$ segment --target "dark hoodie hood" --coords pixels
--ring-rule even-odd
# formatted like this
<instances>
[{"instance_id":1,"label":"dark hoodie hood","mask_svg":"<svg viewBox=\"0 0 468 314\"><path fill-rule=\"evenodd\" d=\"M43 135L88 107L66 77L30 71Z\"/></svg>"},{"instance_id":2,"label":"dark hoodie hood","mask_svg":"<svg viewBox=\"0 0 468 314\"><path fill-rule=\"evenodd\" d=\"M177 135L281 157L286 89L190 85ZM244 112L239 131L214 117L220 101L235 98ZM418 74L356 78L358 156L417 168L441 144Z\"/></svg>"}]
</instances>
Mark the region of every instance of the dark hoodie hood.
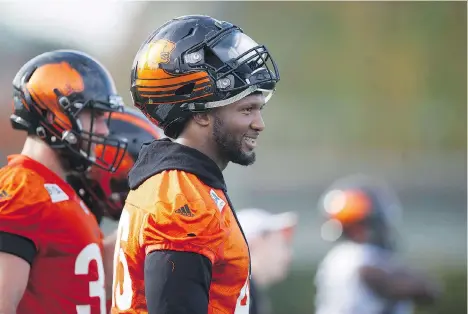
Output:
<instances>
[{"instance_id":1,"label":"dark hoodie hood","mask_svg":"<svg viewBox=\"0 0 468 314\"><path fill-rule=\"evenodd\" d=\"M207 185L215 189L221 189L226 191L225 181L221 171L214 161L204 154L197 150L184 145L176 143L169 139L165 138L144 144L140 150L138 158L133 167L130 171L128 177L130 190L134 190L149 178L157 174L166 170L179 170L194 174Z\"/></svg>"}]
</instances>

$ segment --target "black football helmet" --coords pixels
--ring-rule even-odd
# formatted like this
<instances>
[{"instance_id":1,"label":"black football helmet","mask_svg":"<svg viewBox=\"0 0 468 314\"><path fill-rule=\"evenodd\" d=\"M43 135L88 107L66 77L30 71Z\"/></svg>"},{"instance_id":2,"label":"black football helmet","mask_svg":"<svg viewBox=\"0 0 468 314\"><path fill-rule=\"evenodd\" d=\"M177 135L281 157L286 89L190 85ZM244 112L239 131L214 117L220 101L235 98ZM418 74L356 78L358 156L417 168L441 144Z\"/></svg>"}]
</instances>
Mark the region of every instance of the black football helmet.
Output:
<instances>
[{"instance_id":1,"label":"black football helmet","mask_svg":"<svg viewBox=\"0 0 468 314\"><path fill-rule=\"evenodd\" d=\"M121 98L117 93L113 79L103 65L90 56L82 52L70 50L57 50L44 53L32 59L23 66L16 75L13 81L13 99L14 111L10 118L13 128L27 131L29 135L37 136L47 143L52 148L57 150L68 167L76 171L84 171L92 164L109 171L115 171L118 167L126 148L126 142L119 139L94 132L93 127L95 117L105 114L110 115L123 109L123 103ZM114 159L105 161L98 155L94 154L93 147L99 143L104 149L116 148L118 152ZM91 114L91 125L89 130L85 130L79 118L80 113L88 109Z\"/></svg>"},{"instance_id":2,"label":"black football helmet","mask_svg":"<svg viewBox=\"0 0 468 314\"><path fill-rule=\"evenodd\" d=\"M95 216L99 223L105 215L114 220L119 220L124 203L129 191L127 175L137 159L142 144L162 137L162 132L139 111L125 106L124 112L113 113L110 119L109 128L110 136L118 137L126 139L128 145L119 167L114 173L103 171L101 167L91 166L88 171L81 173L72 173L68 175L67 180ZM109 149L103 155L103 160L112 160L117 152ZM102 145L96 145L96 155L102 155L103 151Z\"/></svg>"},{"instance_id":3,"label":"black football helmet","mask_svg":"<svg viewBox=\"0 0 468 314\"><path fill-rule=\"evenodd\" d=\"M228 22L220 21L208 16L191 15L172 19L153 32L140 48L135 58L131 74L131 93L135 106L141 110L170 137L177 137L191 113L205 110L230 104L254 92L263 92L268 102L280 78L278 67L266 47L258 44L238 27Z\"/></svg>"}]
</instances>

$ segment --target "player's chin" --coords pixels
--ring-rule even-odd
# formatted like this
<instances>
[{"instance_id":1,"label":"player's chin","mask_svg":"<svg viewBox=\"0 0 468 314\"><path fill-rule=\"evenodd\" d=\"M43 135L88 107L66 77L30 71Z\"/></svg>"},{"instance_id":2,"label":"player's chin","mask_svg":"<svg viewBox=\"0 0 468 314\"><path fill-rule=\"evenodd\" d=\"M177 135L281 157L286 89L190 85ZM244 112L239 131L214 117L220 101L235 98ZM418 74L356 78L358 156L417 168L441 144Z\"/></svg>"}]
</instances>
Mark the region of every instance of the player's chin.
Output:
<instances>
[{"instance_id":1,"label":"player's chin","mask_svg":"<svg viewBox=\"0 0 468 314\"><path fill-rule=\"evenodd\" d=\"M256 158L256 156L255 152L252 151L248 152L240 151L235 158L231 159L232 162L243 166L247 166L251 165L255 162Z\"/></svg>"}]
</instances>

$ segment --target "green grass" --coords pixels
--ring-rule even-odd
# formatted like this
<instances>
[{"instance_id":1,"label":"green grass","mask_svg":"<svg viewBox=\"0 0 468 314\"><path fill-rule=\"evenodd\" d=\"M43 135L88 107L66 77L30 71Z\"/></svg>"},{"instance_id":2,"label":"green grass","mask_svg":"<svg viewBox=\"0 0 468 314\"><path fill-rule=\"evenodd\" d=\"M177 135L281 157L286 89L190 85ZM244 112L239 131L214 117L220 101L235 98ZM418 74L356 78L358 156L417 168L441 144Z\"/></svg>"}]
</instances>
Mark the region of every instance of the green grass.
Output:
<instances>
[{"instance_id":1,"label":"green grass","mask_svg":"<svg viewBox=\"0 0 468 314\"><path fill-rule=\"evenodd\" d=\"M272 302L274 314L310 314L314 313L314 298L315 290L313 281L315 268L310 271L293 271L285 281L271 288L269 292ZM448 270L442 270L437 272L437 276L443 282L444 288L444 292L440 300L434 306L417 306L415 314L467 314L467 271L462 269L458 270L450 269Z\"/></svg>"}]
</instances>

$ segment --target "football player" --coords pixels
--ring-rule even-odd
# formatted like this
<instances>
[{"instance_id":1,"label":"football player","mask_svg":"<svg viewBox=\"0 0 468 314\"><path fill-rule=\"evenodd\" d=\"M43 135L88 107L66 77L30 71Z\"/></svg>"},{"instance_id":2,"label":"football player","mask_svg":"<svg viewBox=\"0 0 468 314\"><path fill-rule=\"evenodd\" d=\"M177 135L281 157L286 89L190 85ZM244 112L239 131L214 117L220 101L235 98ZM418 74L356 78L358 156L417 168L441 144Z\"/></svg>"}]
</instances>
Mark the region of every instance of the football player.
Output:
<instances>
[{"instance_id":1,"label":"football player","mask_svg":"<svg viewBox=\"0 0 468 314\"><path fill-rule=\"evenodd\" d=\"M266 47L258 44L235 25L206 16L184 16L169 21L152 33L137 53L131 75L131 91L134 104L170 137L143 146L138 159L129 174L130 190L119 224L116 252L112 313L190 314L224 313L248 313L250 266L249 249L228 196L222 172L230 161L245 166L254 163L257 138L264 128L261 110L272 94L279 79L278 69Z\"/></svg>"},{"instance_id":2,"label":"football player","mask_svg":"<svg viewBox=\"0 0 468 314\"><path fill-rule=\"evenodd\" d=\"M141 147L144 143L159 139L163 136L162 131L152 123L139 110L128 107L124 107L123 111L114 113L110 116L109 127L109 135L124 138L127 142L127 149L123 157L119 167L115 172L108 172L97 166L91 166L87 172L72 172L67 176L67 180L82 199L100 224L103 217L118 221L129 191L128 182L128 173L137 159ZM107 149L104 159L110 161L116 153L115 150ZM102 145L97 145L95 150L98 155L102 153Z\"/></svg>"},{"instance_id":3,"label":"football player","mask_svg":"<svg viewBox=\"0 0 468 314\"><path fill-rule=\"evenodd\" d=\"M109 127L109 135L121 137L127 141L128 145L119 167L115 172L108 172L97 166L91 166L87 172L76 172L70 173L67 177L67 181L74 189L95 217L98 223L100 224L104 216L114 220L119 220L129 190L127 177L129 171L132 167L137 159L142 144L162 137L162 131L152 123L138 110L127 107L121 112L115 112L110 116ZM111 255L104 256L104 268L106 274L112 274L113 266L114 252L110 250L104 252ZM111 148L108 147L103 157L107 161L112 160L117 152ZM109 302L111 299L112 280L106 280L106 290ZM96 154L100 156L103 149L102 145L96 145Z\"/></svg>"},{"instance_id":4,"label":"football player","mask_svg":"<svg viewBox=\"0 0 468 314\"><path fill-rule=\"evenodd\" d=\"M114 250L115 238L105 241L94 217L69 184L64 180L69 171L85 171L91 164L106 171L116 171L126 150L126 141L108 135L107 116L122 110L123 104L115 88L112 77L98 61L83 52L67 50L57 50L39 55L28 62L20 69L13 81L13 112L11 122L14 129L26 131L28 135L21 153L9 156L7 165L0 169L0 313L5 314L55 313L106 314L105 280L112 280L111 275L105 277L103 255ZM115 153L114 158L107 160L93 152L98 144L105 151L111 148Z\"/></svg>"},{"instance_id":5,"label":"football player","mask_svg":"<svg viewBox=\"0 0 468 314\"><path fill-rule=\"evenodd\" d=\"M439 288L426 278L405 266L402 262L397 260L395 234L396 222L401 214L401 207L396 195L385 183L366 176L358 175L344 178L334 183L324 194L319 206L328 219L325 227L336 228L340 240L327 254L319 266L316 276L316 313L371 314L381 313L396 314L413 313L413 302L432 302L437 297Z\"/></svg>"}]
</instances>

